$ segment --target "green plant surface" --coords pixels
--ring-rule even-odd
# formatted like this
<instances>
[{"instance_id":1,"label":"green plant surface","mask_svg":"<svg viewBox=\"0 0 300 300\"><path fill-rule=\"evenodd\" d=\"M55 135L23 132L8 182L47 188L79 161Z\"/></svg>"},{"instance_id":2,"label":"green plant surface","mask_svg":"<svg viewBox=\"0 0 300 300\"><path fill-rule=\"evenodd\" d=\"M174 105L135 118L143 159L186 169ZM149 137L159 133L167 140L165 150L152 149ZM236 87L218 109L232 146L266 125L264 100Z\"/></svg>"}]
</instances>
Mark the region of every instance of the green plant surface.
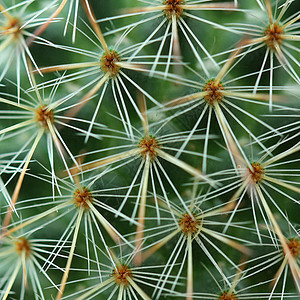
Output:
<instances>
[{"instance_id":1,"label":"green plant surface","mask_svg":"<svg viewBox=\"0 0 300 300\"><path fill-rule=\"evenodd\" d=\"M300 18L297 0L243 0L227 1L199 0L14 0L0 0L0 279L0 299L104 299L202 299L207 300L300 299L300 238L299 233L300 167L300 88L299 65Z\"/></svg>"}]
</instances>

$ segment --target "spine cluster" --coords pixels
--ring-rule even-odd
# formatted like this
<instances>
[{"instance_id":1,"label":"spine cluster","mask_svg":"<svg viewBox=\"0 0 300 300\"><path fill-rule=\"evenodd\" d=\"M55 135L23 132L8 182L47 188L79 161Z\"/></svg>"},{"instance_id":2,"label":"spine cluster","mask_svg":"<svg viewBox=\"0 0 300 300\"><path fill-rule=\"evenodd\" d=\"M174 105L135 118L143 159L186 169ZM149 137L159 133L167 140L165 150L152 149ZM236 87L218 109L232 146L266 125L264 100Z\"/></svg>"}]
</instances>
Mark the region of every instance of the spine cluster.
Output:
<instances>
[{"instance_id":1,"label":"spine cluster","mask_svg":"<svg viewBox=\"0 0 300 300\"><path fill-rule=\"evenodd\" d=\"M300 238L299 234L300 196L300 51L300 15L296 0L244 0L227 1L199 0L128 0L124 1L68 0L0 0L0 298L1 299L188 299L238 300L245 299L300 299Z\"/></svg>"}]
</instances>

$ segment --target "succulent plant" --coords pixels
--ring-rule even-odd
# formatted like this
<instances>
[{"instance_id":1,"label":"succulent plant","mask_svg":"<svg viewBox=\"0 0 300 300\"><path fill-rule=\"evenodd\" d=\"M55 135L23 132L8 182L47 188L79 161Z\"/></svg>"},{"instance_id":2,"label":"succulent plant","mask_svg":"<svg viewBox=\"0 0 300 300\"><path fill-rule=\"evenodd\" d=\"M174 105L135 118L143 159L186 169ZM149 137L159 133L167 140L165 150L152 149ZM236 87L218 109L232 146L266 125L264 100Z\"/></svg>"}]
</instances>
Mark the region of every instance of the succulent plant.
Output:
<instances>
[{"instance_id":1,"label":"succulent plant","mask_svg":"<svg viewBox=\"0 0 300 300\"><path fill-rule=\"evenodd\" d=\"M225 300L258 299L300 299L300 238L299 234L300 196L300 77L300 15L296 0L250 0L246 1L180 0L14 0L0 0L0 222L0 299L200 299Z\"/></svg>"}]
</instances>

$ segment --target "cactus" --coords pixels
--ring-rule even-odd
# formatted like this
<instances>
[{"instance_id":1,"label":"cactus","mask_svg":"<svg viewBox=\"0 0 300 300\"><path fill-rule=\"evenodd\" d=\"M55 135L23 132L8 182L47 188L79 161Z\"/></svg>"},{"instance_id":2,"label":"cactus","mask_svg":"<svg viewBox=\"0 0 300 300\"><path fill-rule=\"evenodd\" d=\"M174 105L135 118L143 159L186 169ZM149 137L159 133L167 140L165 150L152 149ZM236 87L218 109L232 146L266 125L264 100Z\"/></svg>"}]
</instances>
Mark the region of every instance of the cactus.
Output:
<instances>
[{"instance_id":1,"label":"cactus","mask_svg":"<svg viewBox=\"0 0 300 300\"><path fill-rule=\"evenodd\" d=\"M0 117L0 299L198 299L229 300L252 299L300 299L300 248L299 225L300 173L299 104L300 66L299 39L300 17L295 0L248 0L223 1L203 0L112 0L108 1L82 0L1 0L0 5L1 56Z\"/></svg>"}]
</instances>

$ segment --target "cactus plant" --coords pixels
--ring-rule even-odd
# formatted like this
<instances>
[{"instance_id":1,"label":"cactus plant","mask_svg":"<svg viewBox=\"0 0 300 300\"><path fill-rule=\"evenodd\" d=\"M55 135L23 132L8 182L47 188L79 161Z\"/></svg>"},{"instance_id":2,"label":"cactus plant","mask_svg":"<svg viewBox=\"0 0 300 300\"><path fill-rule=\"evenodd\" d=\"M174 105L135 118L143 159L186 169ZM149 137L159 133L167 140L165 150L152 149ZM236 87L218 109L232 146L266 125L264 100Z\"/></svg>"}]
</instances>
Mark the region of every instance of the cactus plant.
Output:
<instances>
[{"instance_id":1,"label":"cactus plant","mask_svg":"<svg viewBox=\"0 0 300 300\"><path fill-rule=\"evenodd\" d=\"M100 0L0 0L0 7L0 81L0 222L0 299L200 299L229 300L252 299L300 299L300 242L299 229L300 159L299 118L300 114L299 43L300 17L296 0L238 0L234 1L192 0Z\"/></svg>"}]
</instances>

